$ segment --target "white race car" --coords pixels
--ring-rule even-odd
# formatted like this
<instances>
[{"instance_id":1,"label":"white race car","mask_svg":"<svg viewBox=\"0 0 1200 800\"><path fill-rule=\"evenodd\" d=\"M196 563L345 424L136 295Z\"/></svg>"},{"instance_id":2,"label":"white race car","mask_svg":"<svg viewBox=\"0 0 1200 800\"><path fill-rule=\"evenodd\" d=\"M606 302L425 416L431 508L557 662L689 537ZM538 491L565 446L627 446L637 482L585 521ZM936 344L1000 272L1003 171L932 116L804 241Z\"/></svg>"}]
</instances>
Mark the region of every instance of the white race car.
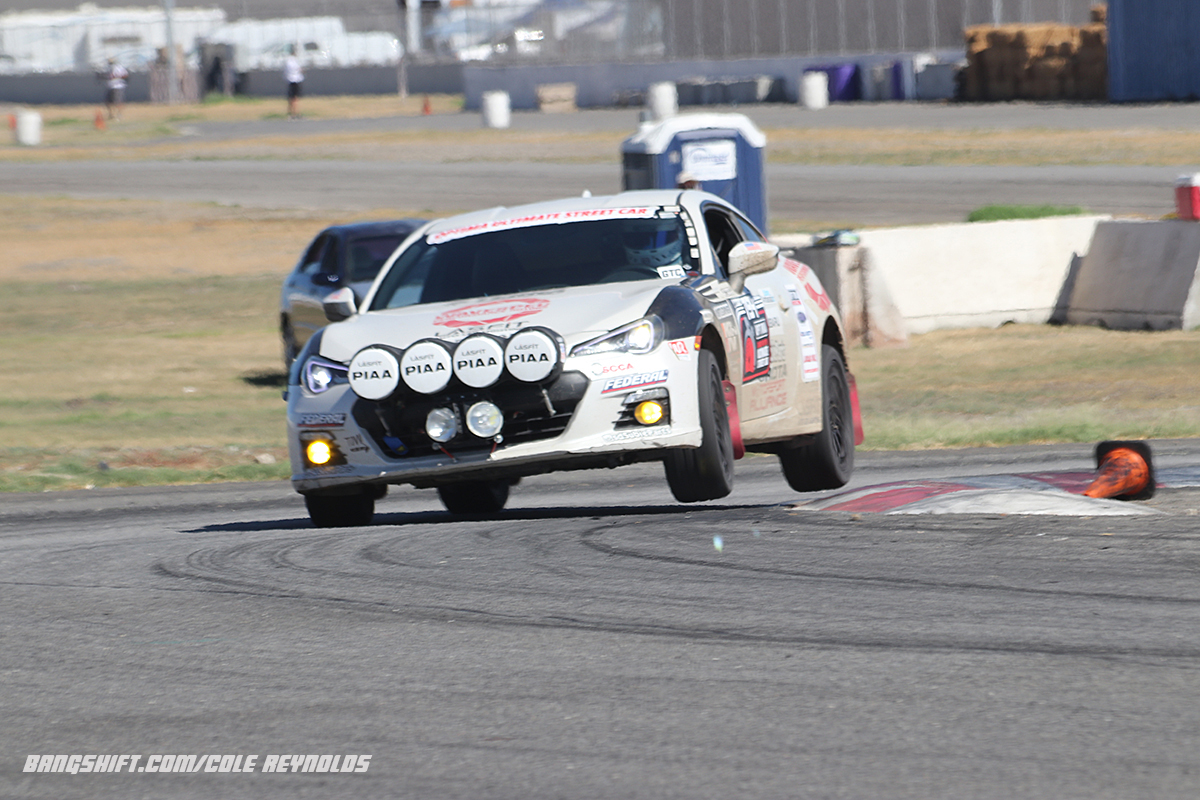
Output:
<instances>
[{"instance_id":1,"label":"white race car","mask_svg":"<svg viewBox=\"0 0 1200 800\"><path fill-rule=\"evenodd\" d=\"M511 486L524 476L561 470L617 466L646 460L662 460L670 490L682 503L722 498L732 490L735 461L747 451L777 453L789 485L799 491L839 487L849 479L861 430L839 316L816 275L804 265L783 257L741 213L720 198L700 191L661 191L568 199L514 208L497 208L435 221L417 230L391 256L360 305L348 288L331 294L324 305L331 324L314 334L292 366L287 394L292 480L317 527L368 525L389 483L437 488L448 511L480 515L503 509Z\"/></svg>"}]
</instances>

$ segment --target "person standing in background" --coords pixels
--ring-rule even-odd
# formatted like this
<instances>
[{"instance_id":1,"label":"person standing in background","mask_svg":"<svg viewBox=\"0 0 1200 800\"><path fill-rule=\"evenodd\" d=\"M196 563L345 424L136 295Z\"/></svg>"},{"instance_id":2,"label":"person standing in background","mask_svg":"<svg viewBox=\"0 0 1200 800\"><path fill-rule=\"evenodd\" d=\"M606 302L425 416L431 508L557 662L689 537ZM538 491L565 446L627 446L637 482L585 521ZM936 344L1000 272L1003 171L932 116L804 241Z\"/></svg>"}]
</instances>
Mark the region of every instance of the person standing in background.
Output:
<instances>
[{"instance_id":1,"label":"person standing in background","mask_svg":"<svg viewBox=\"0 0 1200 800\"><path fill-rule=\"evenodd\" d=\"M106 89L106 104L108 119L119 119L123 110L126 85L127 71L115 58L109 58Z\"/></svg>"},{"instance_id":2,"label":"person standing in background","mask_svg":"<svg viewBox=\"0 0 1200 800\"><path fill-rule=\"evenodd\" d=\"M289 54L285 60L283 74L288 86L287 91L288 113L289 119L299 119L298 100L301 95L304 77L301 65L296 52L296 48L293 44L289 50Z\"/></svg>"}]
</instances>

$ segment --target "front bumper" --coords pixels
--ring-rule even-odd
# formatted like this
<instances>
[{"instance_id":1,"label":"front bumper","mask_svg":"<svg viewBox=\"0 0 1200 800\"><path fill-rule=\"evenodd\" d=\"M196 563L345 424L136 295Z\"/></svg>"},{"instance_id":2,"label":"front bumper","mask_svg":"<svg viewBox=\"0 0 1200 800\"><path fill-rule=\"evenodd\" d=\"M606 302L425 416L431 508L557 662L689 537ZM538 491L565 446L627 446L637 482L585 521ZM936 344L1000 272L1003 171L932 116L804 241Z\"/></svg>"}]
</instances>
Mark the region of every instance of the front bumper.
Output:
<instances>
[{"instance_id":1,"label":"front bumper","mask_svg":"<svg viewBox=\"0 0 1200 800\"><path fill-rule=\"evenodd\" d=\"M424 487L465 480L504 479L561 470L611 466L661 458L665 448L698 447L701 437L696 400L696 356L689 350L685 357L665 345L643 356L615 355L566 358L561 375L544 386L505 382L483 389L450 389L432 396L410 395L379 402L364 400L343 383L315 396L295 384L289 388L288 427L293 487L301 493L335 490L359 484L411 484ZM462 409L479 400L494 402L504 412L505 422L498 441L463 433L446 444L435 443L423 432L427 411L436 407ZM669 415L657 425L644 426L631 419L625 399L649 389L665 389L669 398ZM312 466L305 457L305 445L315 437L331 443L336 457L326 466Z\"/></svg>"}]
</instances>

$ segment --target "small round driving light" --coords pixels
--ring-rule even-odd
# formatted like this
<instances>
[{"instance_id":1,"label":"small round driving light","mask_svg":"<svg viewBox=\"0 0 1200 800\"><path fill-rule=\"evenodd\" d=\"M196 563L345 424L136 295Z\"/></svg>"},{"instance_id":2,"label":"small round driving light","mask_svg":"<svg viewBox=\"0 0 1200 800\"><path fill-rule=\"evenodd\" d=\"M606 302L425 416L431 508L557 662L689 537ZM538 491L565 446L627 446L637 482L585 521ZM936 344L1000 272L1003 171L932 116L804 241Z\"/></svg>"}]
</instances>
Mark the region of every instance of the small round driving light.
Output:
<instances>
[{"instance_id":1,"label":"small round driving light","mask_svg":"<svg viewBox=\"0 0 1200 800\"><path fill-rule=\"evenodd\" d=\"M454 410L449 408L435 408L428 413L426 421L426 433L434 442L445 443L453 439L459 432L459 422Z\"/></svg>"},{"instance_id":2,"label":"small round driving light","mask_svg":"<svg viewBox=\"0 0 1200 800\"><path fill-rule=\"evenodd\" d=\"M664 409L660 402L652 400L641 402L636 408L634 414L635 419L640 423L644 425L653 425L661 421L664 415Z\"/></svg>"},{"instance_id":3,"label":"small round driving light","mask_svg":"<svg viewBox=\"0 0 1200 800\"><path fill-rule=\"evenodd\" d=\"M495 404L485 401L474 403L468 410L466 416L466 424L469 431L476 436L482 438L491 438L500 432L503 425L503 415L501 411Z\"/></svg>"},{"instance_id":4,"label":"small round driving light","mask_svg":"<svg viewBox=\"0 0 1200 800\"><path fill-rule=\"evenodd\" d=\"M306 447L306 457L309 462L316 466L326 465L332 458L333 452L329 442L322 439L318 439L309 442Z\"/></svg>"}]
</instances>

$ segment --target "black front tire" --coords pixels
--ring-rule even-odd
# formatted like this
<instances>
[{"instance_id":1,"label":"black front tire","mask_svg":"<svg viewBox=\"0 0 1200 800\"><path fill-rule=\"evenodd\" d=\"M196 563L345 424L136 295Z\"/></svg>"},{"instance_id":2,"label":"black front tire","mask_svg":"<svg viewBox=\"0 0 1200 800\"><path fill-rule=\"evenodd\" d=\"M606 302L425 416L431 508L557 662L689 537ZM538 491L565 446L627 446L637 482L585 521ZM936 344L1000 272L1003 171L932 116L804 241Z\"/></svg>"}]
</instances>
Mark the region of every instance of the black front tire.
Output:
<instances>
[{"instance_id":1,"label":"black front tire","mask_svg":"<svg viewBox=\"0 0 1200 800\"><path fill-rule=\"evenodd\" d=\"M709 350L701 350L698 354L698 403L702 433L702 441L699 447L673 450L668 453L664 461L667 480L673 495L679 502L698 502L726 497L733 489L734 454L732 439L720 371L715 358Z\"/></svg>"},{"instance_id":2,"label":"black front tire","mask_svg":"<svg viewBox=\"0 0 1200 800\"><path fill-rule=\"evenodd\" d=\"M345 495L325 495L311 494L305 496L305 502L311 520L315 526L320 528L365 526L370 524L374 516L376 495L380 492L365 492Z\"/></svg>"},{"instance_id":3,"label":"black front tire","mask_svg":"<svg viewBox=\"0 0 1200 800\"><path fill-rule=\"evenodd\" d=\"M790 487L799 493L839 488L848 482L854 470L855 435L848 377L844 361L835 347L822 345L822 378L823 428L811 444L783 451L780 455L782 470Z\"/></svg>"},{"instance_id":4,"label":"black front tire","mask_svg":"<svg viewBox=\"0 0 1200 800\"><path fill-rule=\"evenodd\" d=\"M444 485L438 487L439 498L447 510L453 514L468 515L479 515L496 513L504 508L509 496L511 481L470 481Z\"/></svg>"}]
</instances>

